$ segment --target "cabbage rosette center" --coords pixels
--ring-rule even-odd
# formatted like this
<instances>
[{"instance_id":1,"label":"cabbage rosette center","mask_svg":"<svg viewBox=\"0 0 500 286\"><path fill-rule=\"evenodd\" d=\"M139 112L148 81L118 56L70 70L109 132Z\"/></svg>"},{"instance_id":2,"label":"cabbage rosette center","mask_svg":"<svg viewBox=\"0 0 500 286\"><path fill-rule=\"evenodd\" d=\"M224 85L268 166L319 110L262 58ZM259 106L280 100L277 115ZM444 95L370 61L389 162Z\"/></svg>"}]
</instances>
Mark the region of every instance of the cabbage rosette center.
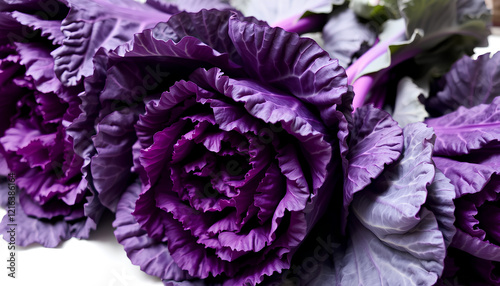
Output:
<instances>
[{"instance_id":1,"label":"cabbage rosette center","mask_svg":"<svg viewBox=\"0 0 500 286\"><path fill-rule=\"evenodd\" d=\"M325 137L326 130L320 120L297 99L263 86L253 80L235 80L223 75L218 68L208 70L198 69L190 77L189 81L179 81L158 99L147 105L145 115L141 117L136 127L141 147L140 163L148 177L134 211L135 217L151 237L167 242L168 249L179 266L191 275L202 278L223 274L232 276L245 266L258 268L264 263L271 272L288 267L291 254L305 237L309 227L306 217L306 207L325 182L332 149Z\"/></svg>"}]
</instances>

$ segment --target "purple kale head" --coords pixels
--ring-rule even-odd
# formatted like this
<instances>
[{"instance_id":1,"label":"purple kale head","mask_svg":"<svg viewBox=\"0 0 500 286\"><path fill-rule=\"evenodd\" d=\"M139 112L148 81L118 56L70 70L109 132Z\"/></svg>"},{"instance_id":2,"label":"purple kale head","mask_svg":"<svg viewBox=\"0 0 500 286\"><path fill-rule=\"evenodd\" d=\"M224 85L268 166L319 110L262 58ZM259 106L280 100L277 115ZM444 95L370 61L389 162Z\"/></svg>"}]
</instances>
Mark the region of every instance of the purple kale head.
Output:
<instances>
[{"instance_id":1,"label":"purple kale head","mask_svg":"<svg viewBox=\"0 0 500 286\"><path fill-rule=\"evenodd\" d=\"M45 1L18 1L19 3L3 7L0 17L0 29L5 31L0 38L0 91L4 97L0 114L0 148L10 173L9 178L15 186L10 189L7 209L16 209L15 222L19 227L17 234L17 244L24 246L33 243L38 243L48 247L55 247L62 241L72 237L87 238L91 229L96 227L96 221L102 212L93 204L86 204L89 200L93 202L91 193L81 171L85 161L73 151L73 143L65 129L80 113L77 87L70 88L63 86L54 73L54 61L50 54L56 48L61 45L64 37L59 29L62 21L69 9L63 4L55 1L48 7ZM6 239L7 223L13 223L12 217L5 216L0 225Z\"/></svg>"},{"instance_id":2,"label":"purple kale head","mask_svg":"<svg viewBox=\"0 0 500 286\"><path fill-rule=\"evenodd\" d=\"M134 264L139 264L144 271L170 281L203 279L228 285L261 282L265 276L289 267L292 256L326 207L337 182L341 180L352 94L343 69L312 41L229 11L203 10L198 13L182 13L172 16L169 21L135 35L133 41L111 52L99 51L94 59L95 67L94 75L86 81L86 94L82 97L84 114L70 127L78 142L80 134L97 131L92 140L97 152L91 159L92 179L102 202L117 213L115 233Z\"/></svg>"}]
</instances>

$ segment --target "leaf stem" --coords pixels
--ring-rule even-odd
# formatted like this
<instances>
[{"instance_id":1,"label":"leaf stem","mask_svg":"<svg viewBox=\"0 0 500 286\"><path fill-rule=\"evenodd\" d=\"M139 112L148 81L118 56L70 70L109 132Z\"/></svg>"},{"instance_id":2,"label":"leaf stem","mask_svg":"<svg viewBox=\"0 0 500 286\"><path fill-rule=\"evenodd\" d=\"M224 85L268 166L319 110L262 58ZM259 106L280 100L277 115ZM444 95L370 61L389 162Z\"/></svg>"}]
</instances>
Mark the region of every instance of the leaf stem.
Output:
<instances>
[{"instance_id":1,"label":"leaf stem","mask_svg":"<svg viewBox=\"0 0 500 286\"><path fill-rule=\"evenodd\" d=\"M272 25L274 27L280 27L289 32L294 32L300 34L316 31L320 29L323 25L326 19L326 15L322 14L313 14L308 16L301 18L300 19L301 15L296 15L283 20L277 22Z\"/></svg>"}]
</instances>

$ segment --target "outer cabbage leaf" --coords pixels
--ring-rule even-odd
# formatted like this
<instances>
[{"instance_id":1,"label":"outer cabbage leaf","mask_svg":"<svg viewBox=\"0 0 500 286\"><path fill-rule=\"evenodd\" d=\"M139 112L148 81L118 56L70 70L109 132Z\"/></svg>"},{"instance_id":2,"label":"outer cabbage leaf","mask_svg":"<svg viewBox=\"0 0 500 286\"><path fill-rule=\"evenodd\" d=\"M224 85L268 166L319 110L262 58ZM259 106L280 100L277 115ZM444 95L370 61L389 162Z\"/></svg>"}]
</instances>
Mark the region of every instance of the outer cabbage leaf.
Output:
<instances>
[{"instance_id":1,"label":"outer cabbage leaf","mask_svg":"<svg viewBox=\"0 0 500 286\"><path fill-rule=\"evenodd\" d=\"M390 165L400 157L403 147L403 138L402 129L398 127L396 122L391 118L389 114L371 106L366 106L356 110L353 117L353 127L349 143L349 150L347 155L347 159L349 163L344 182L344 197L343 199L344 211L342 222L344 229L346 221L349 207L355 194L371 184L371 180L376 178L383 172L386 165Z\"/></svg>"},{"instance_id":2,"label":"outer cabbage leaf","mask_svg":"<svg viewBox=\"0 0 500 286\"><path fill-rule=\"evenodd\" d=\"M323 48L328 51L331 57L335 59L338 59L341 66L346 67L354 61L356 56L360 56L360 53L372 46L376 39L376 31L367 23L362 23L353 11L347 7L341 7L336 9L330 14L329 19L325 26L323 28L323 37L324 43Z\"/></svg>"},{"instance_id":3,"label":"outer cabbage leaf","mask_svg":"<svg viewBox=\"0 0 500 286\"><path fill-rule=\"evenodd\" d=\"M35 84L38 90L44 93L51 93L49 92L59 93L63 96L64 91L61 82L56 77L53 70L54 64L52 57L50 57L50 51L43 43L16 43L16 48L21 57L20 63L26 67L26 71L25 74L32 77Z\"/></svg>"},{"instance_id":4,"label":"outer cabbage leaf","mask_svg":"<svg viewBox=\"0 0 500 286\"><path fill-rule=\"evenodd\" d=\"M353 93L346 84L345 70L334 60L330 59L325 51L312 41L300 41L300 37L293 33L287 33L281 29L262 28L257 25L245 25L241 23L234 22L229 32L229 36L234 43L236 49L242 57L244 68L249 75L261 82L269 84L276 88L290 93L305 102L314 105L319 111L322 119L329 126L333 126L344 116L349 119L351 110L348 104ZM340 122L340 135L338 136L341 143L341 151L346 148L347 122ZM277 46L284 46L284 50L273 49ZM249 42L256 42L253 46L245 44ZM285 57L278 62L272 59ZM309 84L314 81L314 85Z\"/></svg>"},{"instance_id":5,"label":"outer cabbage leaf","mask_svg":"<svg viewBox=\"0 0 500 286\"><path fill-rule=\"evenodd\" d=\"M63 84L71 86L77 85L83 76L89 76L92 72L92 58L99 48L113 49L131 39L133 35L147 28L151 28L159 22L166 21L170 16L147 5L131 0L93 0L84 2L75 0L70 0L71 11L62 23L61 29L66 37L62 46L52 52L55 62L55 72Z\"/></svg>"},{"instance_id":6,"label":"outer cabbage leaf","mask_svg":"<svg viewBox=\"0 0 500 286\"><path fill-rule=\"evenodd\" d=\"M6 1L6 3L0 2L0 10L2 10L0 20L0 44L19 42L24 43L32 41L40 35L47 38L52 41L54 45L60 44L64 37L60 29L62 19L68 14L68 8L65 2L53 1L33 0L35 1ZM2 5L6 6L2 9Z\"/></svg>"},{"instance_id":7,"label":"outer cabbage leaf","mask_svg":"<svg viewBox=\"0 0 500 286\"><path fill-rule=\"evenodd\" d=\"M427 118L428 114L423 103L420 101L428 96L428 91L419 86L409 77L402 78L398 84L397 95L393 113L392 114L393 118L398 122L401 127L404 127L410 123L421 122Z\"/></svg>"},{"instance_id":8,"label":"outer cabbage leaf","mask_svg":"<svg viewBox=\"0 0 500 286\"><path fill-rule=\"evenodd\" d=\"M133 0L92 0L84 3L77 0L69 0L71 11L62 24L62 30L66 37L63 46L53 52L56 65L56 73L65 85L76 85L83 76L89 76L92 71L92 57L100 47L110 50L132 39L133 35L149 28L153 28L158 23L167 21L170 16L183 10L194 12L207 8L230 9L229 5L221 1L197 0L166 2L159 0L151 0L143 4Z\"/></svg>"},{"instance_id":9,"label":"outer cabbage leaf","mask_svg":"<svg viewBox=\"0 0 500 286\"><path fill-rule=\"evenodd\" d=\"M429 119L424 122L435 130L437 137L435 148L435 155L444 155L448 156L469 154L471 150L479 149L492 141L500 141L500 97L496 97L491 104L483 104L468 109L464 107L460 107L454 112L438 118Z\"/></svg>"},{"instance_id":10,"label":"outer cabbage leaf","mask_svg":"<svg viewBox=\"0 0 500 286\"><path fill-rule=\"evenodd\" d=\"M117 229L114 232L119 243L123 245L128 257L134 265L138 265L145 272L150 275L156 276L166 280L175 280L180 281L182 280L193 279L187 272L179 268L170 255L166 244L150 238L137 222L132 214L134 210L136 201L139 195L141 188L140 184L134 182L127 190L121 198L116 210L116 218L112 225Z\"/></svg>"},{"instance_id":11,"label":"outer cabbage leaf","mask_svg":"<svg viewBox=\"0 0 500 286\"><path fill-rule=\"evenodd\" d=\"M135 178L129 174L129 169L132 164L132 153L123 151L131 151L132 146L136 140L134 134L133 124L137 121L138 117L133 111L127 109L119 111L116 111L107 116L100 122L96 131L97 133L93 139L94 145L98 153L91 158L91 170L94 184L99 193L99 198L103 204L112 210L114 210L123 190L105 191L109 187L120 188L129 185Z\"/></svg>"},{"instance_id":12,"label":"outer cabbage leaf","mask_svg":"<svg viewBox=\"0 0 500 286\"><path fill-rule=\"evenodd\" d=\"M64 37L64 35L61 30L61 20L43 20L36 16L35 15L25 14L18 11L13 11L10 15L23 25L30 27L34 30L41 30L41 36L47 37L50 40L52 40L53 44L58 45L62 44Z\"/></svg>"},{"instance_id":13,"label":"outer cabbage leaf","mask_svg":"<svg viewBox=\"0 0 500 286\"><path fill-rule=\"evenodd\" d=\"M480 192L487 184L490 180L493 174L498 173L498 163L495 164L495 158L497 161L500 157L495 149L487 149L483 151L490 154L489 155L491 162L480 162L482 161L473 162L461 161L465 159L459 157L455 158L451 158L436 156L434 158L436 165L451 181L456 188L457 198L467 194L474 194ZM477 156L480 158L485 156L472 151L471 156Z\"/></svg>"},{"instance_id":14,"label":"outer cabbage leaf","mask_svg":"<svg viewBox=\"0 0 500 286\"><path fill-rule=\"evenodd\" d=\"M412 285L433 285L443 270L443 262L445 255L445 246L443 235L439 229L435 215L424 206L427 195L427 187L433 182L435 171L431 158L434 136L431 131L422 124L411 124L404 128L404 153L398 162L387 168L382 175L377 178L371 186L355 195L351 211L353 215L349 221L349 232L348 245L344 256L335 256L335 261L340 267L338 279L342 285L390 285L402 283Z\"/></svg>"},{"instance_id":15,"label":"outer cabbage leaf","mask_svg":"<svg viewBox=\"0 0 500 286\"><path fill-rule=\"evenodd\" d=\"M500 96L500 53L497 53L490 58L490 54L481 55L475 60L465 56L454 64L449 72L445 75L445 84L444 89L437 93L435 97L429 98L426 103L426 107L434 118L454 111L461 106L468 108L481 104L488 104L492 102L495 97Z\"/></svg>"},{"instance_id":16,"label":"outer cabbage leaf","mask_svg":"<svg viewBox=\"0 0 500 286\"><path fill-rule=\"evenodd\" d=\"M433 182L428 188L428 194L426 203L426 207L435 215L437 220L439 229L443 234L446 248L451 244L452 240L456 233L456 229L454 225L455 219L454 211L455 209L454 200L456 196L455 187L445 175L438 169L436 169L436 174Z\"/></svg>"},{"instance_id":17,"label":"outer cabbage leaf","mask_svg":"<svg viewBox=\"0 0 500 286\"><path fill-rule=\"evenodd\" d=\"M16 245L25 246L35 243L39 243L45 247L55 247L64 241L74 237L82 239L86 239L89 237L90 231L96 228L95 222L91 219L85 217L80 219L72 220L68 217L68 220L47 221L32 217L27 215L21 207L16 207L15 223L17 224L16 233ZM11 236L8 232L10 229L10 225L9 216L5 215L0 223L0 232L6 240ZM19 205L18 195L16 197L16 204Z\"/></svg>"}]
</instances>

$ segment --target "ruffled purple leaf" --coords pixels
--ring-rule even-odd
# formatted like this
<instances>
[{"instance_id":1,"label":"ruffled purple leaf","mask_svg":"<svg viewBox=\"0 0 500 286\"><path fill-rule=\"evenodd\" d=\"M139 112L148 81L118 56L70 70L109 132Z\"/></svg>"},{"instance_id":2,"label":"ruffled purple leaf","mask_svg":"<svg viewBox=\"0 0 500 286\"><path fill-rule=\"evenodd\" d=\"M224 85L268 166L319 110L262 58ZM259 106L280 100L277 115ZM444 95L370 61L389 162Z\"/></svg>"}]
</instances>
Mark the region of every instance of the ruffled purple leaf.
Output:
<instances>
[{"instance_id":1,"label":"ruffled purple leaf","mask_svg":"<svg viewBox=\"0 0 500 286\"><path fill-rule=\"evenodd\" d=\"M480 56L475 60L465 56L454 64L449 72L445 76L445 84L444 89L437 93L435 97L430 98L426 103L426 107L433 116L436 117L453 112L462 106L468 109L480 104L487 104L492 103L494 98L500 95L500 52L494 55L486 54Z\"/></svg>"},{"instance_id":2,"label":"ruffled purple leaf","mask_svg":"<svg viewBox=\"0 0 500 286\"><path fill-rule=\"evenodd\" d=\"M480 192L486 185L494 174L498 174L499 170L498 165L476 163L474 162L460 161L461 157L455 158L440 157L436 156L433 159L438 169L442 171L455 187L457 198L467 194L474 194ZM500 158L497 152L493 157L497 160Z\"/></svg>"},{"instance_id":3,"label":"ruffled purple leaf","mask_svg":"<svg viewBox=\"0 0 500 286\"><path fill-rule=\"evenodd\" d=\"M139 265L142 270L150 275L156 276L166 280L174 280L179 281L192 279L187 272L179 268L172 258L165 243L153 239L148 236L146 231L142 230L132 214L135 207L135 203L139 195L141 189L140 185L135 183L130 186L121 198L117 208L116 217L113 225L116 229L114 233L119 243L123 245L128 257L134 265Z\"/></svg>"},{"instance_id":4,"label":"ruffled purple leaf","mask_svg":"<svg viewBox=\"0 0 500 286\"><path fill-rule=\"evenodd\" d=\"M0 31L4 31L0 37L0 42L11 42L9 43L20 42L26 43L37 39L40 35L52 41L54 45L60 44L64 37L60 29L62 19L68 14L68 7L64 1L51 1L35 0L33 1L6 1L0 4L1 15L0 18Z\"/></svg>"},{"instance_id":5,"label":"ruffled purple leaf","mask_svg":"<svg viewBox=\"0 0 500 286\"><path fill-rule=\"evenodd\" d=\"M57 93L61 92L62 85L55 75L53 70L54 64L53 58L50 55L50 50L44 45L40 43L16 43L17 50L21 57L20 63L26 67L26 71L25 74L32 77L38 91L45 93Z\"/></svg>"},{"instance_id":6,"label":"ruffled purple leaf","mask_svg":"<svg viewBox=\"0 0 500 286\"><path fill-rule=\"evenodd\" d=\"M28 27L32 28L34 30L41 30L41 36L45 37L50 40L51 40L54 45L61 45L65 37L61 30L61 20L41 20L38 16L22 13L18 11L12 11L11 16L15 19L21 24Z\"/></svg>"},{"instance_id":7,"label":"ruffled purple leaf","mask_svg":"<svg viewBox=\"0 0 500 286\"><path fill-rule=\"evenodd\" d=\"M434 129L437 137L435 147L435 155L451 156L468 154L473 150L479 149L492 141L500 142L500 98L496 97L491 104L483 104L470 108L460 107L454 112L437 118L425 120L425 123Z\"/></svg>"},{"instance_id":8,"label":"ruffled purple leaf","mask_svg":"<svg viewBox=\"0 0 500 286\"><path fill-rule=\"evenodd\" d=\"M231 69L241 69L241 57L235 48L234 44L227 35L229 27L229 18L234 14L235 16L240 15L235 12L229 13L215 13L212 11L203 10L198 13L180 13L165 23L159 23L153 30L146 30L142 33L137 35L132 42L117 49L115 53L121 56L135 56L150 57L155 56L162 59L162 62L167 60L166 55L173 57L171 64L178 65L183 65L191 69L199 68L205 62L223 69L226 73ZM250 18L245 20L258 23L255 19ZM214 30L214 34L209 32Z\"/></svg>"},{"instance_id":9,"label":"ruffled purple leaf","mask_svg":"<svg viewBox=\"0 0 500 286\"><path fill-rule=\"evenodd\" d=\"M142 3L131 0L93 0L83 4L78 1L71 0L69 3L71 7L71 11L62 24L62 30L66 37L62 46L53 52L56 73L65 85L73 86L80 82L82 77L86 77L92 74L92 57L100 47L110 51L132 39L135 34L154 27L157 23L165 22L174 14L184 10L195 12L205 8L212 8L229 9L230 6L219 1L181 1L169 3L160 1L149 1Z\"/></svg>"},{"instance_id":10,"label":"ruffled purple leaf","mask_svg":"<svg viewBox=\"0 0 500 286\"><path fill-rule=\"evenodd\" d=\"M451 246L466 252L476 257L491 261L500 261L500 246L494 243L489 242L477 237L472 236L464 232L461 229L457 229L457 232Z\"/></svg>"},{"instance_id":11,"label":"ruffled purple leaf","mask_svg":"<svg viewBox=\"0 0 500 286\"><path fill-rule=\"evenodd\" d=\"M297 34L288 33L283 30L231 19L230 23L229 36L233 42L238 53L242 56L244 69L253 78L260 82L268 84L278 89L289 93L309 104L315 106L320 113L323 120L327 125L338 126L339 112L336 108L342 106L342 102L346 100L347 95L352 93L347 86L345 70L312 40L308 39L301 39ZM277 45L284 48L280 50L276 49ZM254 43L254 45L247 44Z\"/></svg>"},{"instance_id":12,"label":"ruffled purple leaf","mask_svg":"<svg viewBox=\"0 0 500 286\"><path fill-rule=\"evenodd\" d=\"M343 222L343 228L345 228L349 208L355 194L366 187L383 172L386 165L390 165L400 157L403 147L403 137L402 130L388 113L370 106L366 106L356 110L353 117L353 127L349 143L349 151L347 157L349 164L344 182L344 193L343 203L344 207Z\"/></svg>"},{"instance_id":13,"label":"ruffled purple leaf","mask_svg":"<svg viewBox=\"0 0 500 286\"><path fill-rule=\"evenodd\" d=\"M353 91L347 84L345 70L323 50L313 40L299 40L299 35L292 33L287 33L283 30L264 27L257 24L248 24L232 20L230 24L229 35L235 45L236 49L243 59L243 66L249 75L260 82L266 83L274 87L289 93L309 104L311 104L318 110L323 121L332 132L336 132L340 147L341 157L343 161L347 151L348 126L351 121ZM285 46L282 50L275 49L276 46ZM284 59L276 63L275 58ZM254 42L252 46L245 43ZM343 168L347 168L345 161Z\"/></svg>"},{"instance_id":14,"label":"ruffled purple leaf","mask_svg":"<svg viewBox=\"0 0 500 286\"><path fill-rule=\"evenodd\" d=\"M16 197L16 213L13 222L8 215L4 216L0 225L0 232L5 240L9 241L10 235L9 230L15 227L16 239L16 245L25 246L35 243L41 244L45 247L55 247L63 241L67 240L72 237L83 239L87 239L91 230L96 229L96 224L92 219L84 217L73 219L70 217L51 220L42 220L27 215L23 209L19 205L19 201ZM9 225L13 223L17 226ZM17 193L23 192L22 190Z\"/></svg>"},{"instance_id":15,"label":"ruffled purple leaf","mask_svg":"<svg viewBox=\"0 0 500 286\"><path fill-rule=\"evenodd\" d=\"M91 158L91 169L94 186L99 191L99 198L103 205L114 211L121 194L124 190L134 179L130 174L130 169L133 164L131 149L136 140L134 134L133 124L137 121L137 115L129 110L125 110L112 113L99 122L97 133L93 139L93 143L98 153Z\"/></svg>"},{"instance_id":16,"label":"ruffled purple leaf","mask_svg":"<svg viewBox=\"0 0 500 286\"><path fill-rule=\"evenodd\" d=\"M91 75L93 70L92 63L92 58L100 47L110 50L132 39L134 34L153 27L159 22L168 20L170 15L157 10L150 6L131 0L94 0L85 2L69 0L71 11L62 23L62 30L65 36L62 46L52 52L55 62L55 71L62 83L68 86L78 85L82 78Z\"/></svg>"},{"instance_id":17,"label":"ruffled purple leaf","mask_svg":"<svg viewBox=\"0 0 500 286\"><path fill-rule=\"evenodd\" d=\"M500 180L498 175L490 177L488 183L477 193L465 195L460 195L456 202L456 218L457 233L451 245L456 248L469 253L474 256L482 259L496 261L500 261L499 230L495 221L498 216L500 211L496 205L498 201L498 194L500 190Z\"/></svg>"}]
</instances>

